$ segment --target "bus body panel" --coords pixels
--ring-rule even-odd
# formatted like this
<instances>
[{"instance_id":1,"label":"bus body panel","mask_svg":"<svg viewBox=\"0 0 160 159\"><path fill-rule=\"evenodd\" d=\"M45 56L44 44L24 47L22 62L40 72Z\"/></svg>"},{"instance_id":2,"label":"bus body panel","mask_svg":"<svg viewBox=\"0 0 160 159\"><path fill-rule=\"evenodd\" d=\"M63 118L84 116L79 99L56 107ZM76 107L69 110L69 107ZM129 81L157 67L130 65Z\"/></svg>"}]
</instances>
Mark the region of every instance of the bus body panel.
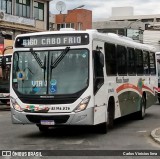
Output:
<instances>
[{"instance_id":1,"label":"bus body panel","mask_svg":"<svg viewBox=\"0 0 160 159\"><path fill-rule=\"evenodd\" d=\"M40 124L40 120L52 120L56 121L56 124L54 125L94 125L94 121L93 112L94 111L93 107L91 108L89 108L84 111L80 112L75 114L76 113L47 113L49 114L43 113L22 113L15 110L13 109L15 108L11 108L12 118L12 123L17 124ZM66 119L62 119L64 118L66 118ZM61 119L59 119L60 117ZM66 117L67 115L67 118Z\"/></svg>"}]
</instances>

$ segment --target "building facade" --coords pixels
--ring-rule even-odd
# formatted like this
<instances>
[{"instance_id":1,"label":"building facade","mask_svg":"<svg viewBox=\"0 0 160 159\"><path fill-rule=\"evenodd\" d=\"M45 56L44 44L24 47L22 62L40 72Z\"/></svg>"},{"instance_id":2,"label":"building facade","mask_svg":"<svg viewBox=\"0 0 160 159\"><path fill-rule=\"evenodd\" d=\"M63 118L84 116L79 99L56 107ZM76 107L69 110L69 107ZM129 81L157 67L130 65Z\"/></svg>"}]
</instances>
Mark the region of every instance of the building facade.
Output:
<instances>
[{"instance_id":1,"label":"building facade","mask_svg":"<svg viewBox=\"0 0 160 159\"><path fill-rule=\"evenodd\" d=\"M74 10L69 10L67 14L61 14L55 15L55 26L56 26L55 30L60 30L62 28L74 28L76 30L82 30L91 29L92 27L92 11L84 9L72 9Z\"/></svg>"},{"instance_id":2,"label":"building facade","mask_svg":"<svg viewBox=\"0 0 160 159\"><path fill-rule=\"evenodd\" d=\"M128 8L127 6L127 12L122 8L121 7L117 7L116 9L115 7L116 13L112 14L112 16L104 21L101 21L93 22L92 27L93 25L93 29L97 29L100 32L111 32L117 34L126 36L131 38L136 41L143 42L143 32L146 30L155 30L160 29L160 14L148 15L133 15L132 16L133 12L132 8ZM122 9L124 10L122 15ZM118 14L119 12L119 16ZM113 12L113 9L112 10Z\"/></svg>"},{"instance_id":3,"label":"building facade","mask_svg":"<svg viewBox=\"0 0 160 159\"><path fill-rule=\"evenodd\" d=\"M13 41L18 34L43 31L49 30L49 1L51 0L0 0L0 38L1 44L0 53L2 53L2 50L13 43ZM13 52L10 50L8 50L8 53Z\"/></svg>"},{"instance_id":4,"label":"building facade","mask_svg":"<svg viewBox=\"0 0 160 159\"><path fill-rule=\"evenodd\" d=\"M51 0L0 0L0 35L6 39L14 39L16 35L23 33L33 32L49 30L49 1Z\"/></svg>"}]
</instances>

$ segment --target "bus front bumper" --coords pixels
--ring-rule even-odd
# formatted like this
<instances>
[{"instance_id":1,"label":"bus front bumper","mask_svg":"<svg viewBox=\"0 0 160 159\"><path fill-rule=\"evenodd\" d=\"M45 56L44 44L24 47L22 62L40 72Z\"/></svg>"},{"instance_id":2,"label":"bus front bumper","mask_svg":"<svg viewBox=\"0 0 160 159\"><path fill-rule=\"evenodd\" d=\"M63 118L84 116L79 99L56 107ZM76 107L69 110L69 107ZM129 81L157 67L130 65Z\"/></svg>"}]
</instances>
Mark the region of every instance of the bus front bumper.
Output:
<instances>
[{"instance_id":1,"label":"bus front bumper","mask_svg":"<svg viewBox=\"0 0 160 159\"><path fill-rule=\"evenodd\" d=\"M42 121L53 121L54 125L50 125L48 126L65 125L93 125L94 123L94 108L92 107L93 108L89 108L80 112L74 113L76 112L66 113L33 113L19 112L12 108L11 107L11 111L12 123L15 124L41 124Z\"/></svg>"}]
</instances>

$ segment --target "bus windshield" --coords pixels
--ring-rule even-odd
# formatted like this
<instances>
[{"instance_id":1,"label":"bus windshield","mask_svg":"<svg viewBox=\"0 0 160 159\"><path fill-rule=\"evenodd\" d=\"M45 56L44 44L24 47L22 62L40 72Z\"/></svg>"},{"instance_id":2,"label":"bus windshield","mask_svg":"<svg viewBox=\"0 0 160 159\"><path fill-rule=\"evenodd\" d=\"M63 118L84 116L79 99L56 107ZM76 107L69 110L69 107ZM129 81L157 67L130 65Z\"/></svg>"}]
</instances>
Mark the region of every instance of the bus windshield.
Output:
<instances>
[{"instance_id":1,"label":"bus windshield","mask_svg":"<svg viewBox=\"0 0 160 159\"><path fill-rule=\"evenodd\" d=\"M73 94L78 92L88 87L89 70L88 66L89 60L89 53L87 49L69 49L62 59L62 52L65 50L42 51L15 52L13 58L13 86L14 90L21 94L26 95L56 95ZM58 65L52 65L58 60L56 59L61 58L57 64Z\"/></svg>"}]
</instances>

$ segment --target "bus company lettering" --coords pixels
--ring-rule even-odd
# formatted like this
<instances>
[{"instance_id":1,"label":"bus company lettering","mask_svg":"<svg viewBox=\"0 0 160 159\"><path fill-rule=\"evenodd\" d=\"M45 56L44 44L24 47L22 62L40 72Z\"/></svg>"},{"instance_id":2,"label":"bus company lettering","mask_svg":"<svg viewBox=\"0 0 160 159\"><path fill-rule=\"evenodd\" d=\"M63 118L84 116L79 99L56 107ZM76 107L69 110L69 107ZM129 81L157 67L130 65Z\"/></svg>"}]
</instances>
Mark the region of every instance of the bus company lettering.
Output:
<instances>
[{"instance_id":1,"label":"bus company lettering","mask_svg":"<svg viewBox=\"0 0 160 159\"><path fill-rule=\"evenodd\" d=\"M81 44L81 37L64 37L62 38L46 38L45 40L45 38L41 40L42 45L58 44Z\"/></svg>"},{"instance_id":2,"label":"bus company lettering","mask_svg":"<svg viewBox=\"0 0 160 159\"><path fill-rule=\"evenodd\" d=\"M27 39L23 39L23 45L26 46L37 46L41 45L43 46L58 45L65 45L65 44L67 45L72 44L70 45L75 44L81 44L82 40L81 41L81 36L75 36L77 37L71 36L67 37L63 36L64 37L54 37L56 38L51 37L35 38Z\"/></svg>"},{"instance_id":3,"label":"bus company lettering","mask_svg":"<svg viewBox=\"0 0 160 159\"><path fill-rule=\"evenodd\" d=\"M123 78L125 77L120 78L116 77L116 83L128 83L129 82L129 78Z\"/></svg>"}]
</instances>

